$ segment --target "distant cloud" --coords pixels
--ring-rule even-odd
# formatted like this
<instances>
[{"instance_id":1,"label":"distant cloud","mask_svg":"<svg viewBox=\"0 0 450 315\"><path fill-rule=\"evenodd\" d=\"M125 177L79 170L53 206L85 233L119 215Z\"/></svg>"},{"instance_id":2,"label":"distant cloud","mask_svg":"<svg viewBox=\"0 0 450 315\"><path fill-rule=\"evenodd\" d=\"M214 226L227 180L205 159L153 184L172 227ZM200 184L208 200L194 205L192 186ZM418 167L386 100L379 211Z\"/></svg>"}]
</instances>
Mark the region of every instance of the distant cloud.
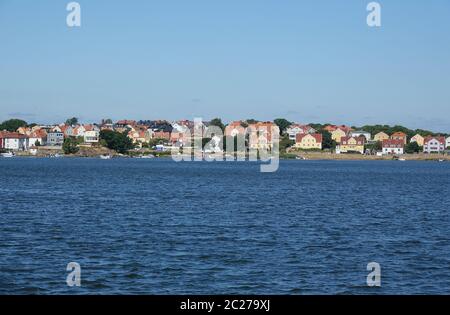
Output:
<instances>
[{"instance_id":1,"label":"distant cloud","mask_svg":"<svg viewBox=\"0 0 450 315\"><path fill-rule=\"evenodd\" d=\"M28 119L32 119L36 118L36 114L32 113L31 113L13 112L12 113L8 113L8 116L11 118L17 118Z\"/></svg>"}]
</instances>

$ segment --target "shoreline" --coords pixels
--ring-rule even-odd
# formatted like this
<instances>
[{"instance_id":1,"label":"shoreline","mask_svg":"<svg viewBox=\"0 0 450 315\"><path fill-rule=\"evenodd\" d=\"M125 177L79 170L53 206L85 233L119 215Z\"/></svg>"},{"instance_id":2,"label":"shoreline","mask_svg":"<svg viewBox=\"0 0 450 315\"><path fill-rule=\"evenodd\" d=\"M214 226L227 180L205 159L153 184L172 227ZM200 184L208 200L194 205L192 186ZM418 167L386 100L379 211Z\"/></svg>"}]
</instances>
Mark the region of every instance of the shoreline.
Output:
<instances>
[{"instance_id":1,"label":"shoreline","mask_svg":"<svg viewBox=\"0 0 450 315\"><path fill-rule=\"evenodd\" d=\"M307 160L318 161L322 160L345 161L391 161L398 160L391 155L382 156L354 154L338 154L326 152L297 152L295 153L280 154L279 160ZM55 153L59 154L59 157L70 158L100 158L100 155L109 155L113 158L130 159L139 159L141 155L153 155L153 158L157 159L166 158L171 158L170 153L157 154L161 152L143 152L130 155L119 154L113 151L87 152L65 155L62 151L52 150L52 152L39 152L38 154L34 155L28 152L15 152L16 156L14 157L35 158L52 158ZM450 155L436 154L405 154L398 157L407 161L450 161Z\"/></svg>"}]
</instances>

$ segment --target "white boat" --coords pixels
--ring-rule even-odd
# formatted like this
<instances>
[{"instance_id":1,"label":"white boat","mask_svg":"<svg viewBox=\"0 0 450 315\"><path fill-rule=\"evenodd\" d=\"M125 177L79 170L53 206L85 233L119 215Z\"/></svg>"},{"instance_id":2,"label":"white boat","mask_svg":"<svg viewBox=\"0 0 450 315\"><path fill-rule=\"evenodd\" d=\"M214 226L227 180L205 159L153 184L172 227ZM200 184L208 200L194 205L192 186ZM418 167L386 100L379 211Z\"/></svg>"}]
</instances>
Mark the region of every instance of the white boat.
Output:
<instances>
[{"instance_id":1,"label":"white boat","mask_svg":"<svg viewBox=\"0 0 450 315\"><path fill-rule=\"evenodd\" d=\"M399 158L398 161L406 161L406 159L404 158Z\"/></svg>"},{"instance_id":2,"label":"white boat","mask_svg":"<svg viewBox=\"0 0 450 315\"><path fill-rule=\"evenodd\" d=\"M139 158L144 159L150 159L154 158L154 155L150 154L148 155L143 155Z\"/></svg>"},{"instance_id":3,"label":"white boat","mask_svg":"<svg viewBox=\"0 0 450 315\"><path fill-rule=\"evenodd\" d=\"M15 156L15 154L11 152L6 152L8 153L2 153L1 156L5 158L11 158Z\"/></svg>"},{"instance_id":4,"label":"white boat","mask_svg":"<svg viewBox=\"0 0 450 315\"><path fill-rule=\"evenodd\" d=\"M102 159L106 160L107 159L111 159L111 155L100 155L100 159Z\"/></svg>"}]
</instances>

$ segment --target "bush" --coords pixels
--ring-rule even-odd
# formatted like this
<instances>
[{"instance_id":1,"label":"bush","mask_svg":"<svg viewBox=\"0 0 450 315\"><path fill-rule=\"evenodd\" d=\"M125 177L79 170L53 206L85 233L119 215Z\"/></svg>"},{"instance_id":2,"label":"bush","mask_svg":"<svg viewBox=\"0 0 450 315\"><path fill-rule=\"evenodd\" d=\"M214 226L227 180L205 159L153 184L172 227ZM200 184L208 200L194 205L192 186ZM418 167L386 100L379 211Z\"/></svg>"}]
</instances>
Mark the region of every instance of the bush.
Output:
<instances>
[{"instance_id":1,"label":"bush","mask_svg":"<svg viewBox=\"0 0 450 315\"><path fill-rule=\"evenodd\" d=\"M62 147L65 154L74 154L78 152L79 151L78 144L76 139L70 137L65 139Z\"/></svg>"}]
</instances>

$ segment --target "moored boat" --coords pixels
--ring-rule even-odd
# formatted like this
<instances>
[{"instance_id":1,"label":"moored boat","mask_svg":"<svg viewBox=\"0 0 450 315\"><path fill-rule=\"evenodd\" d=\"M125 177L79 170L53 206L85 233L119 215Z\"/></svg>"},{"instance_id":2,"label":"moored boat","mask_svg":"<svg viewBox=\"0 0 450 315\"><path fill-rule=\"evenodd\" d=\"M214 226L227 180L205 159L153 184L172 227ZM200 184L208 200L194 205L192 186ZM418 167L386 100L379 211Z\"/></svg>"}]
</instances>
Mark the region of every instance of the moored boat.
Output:
<instances>
[{"instance_id":1,"label":"moored boat","mask_svg":"<svg viewBox=\"0 0 450 315\"><path fill-rule=\"evenodd\" d=\"M5 158L11 158L15 156L16 155L12 152L8 152L4 153L1 153L1 156Z\"/></svg>"}]
</instances>

